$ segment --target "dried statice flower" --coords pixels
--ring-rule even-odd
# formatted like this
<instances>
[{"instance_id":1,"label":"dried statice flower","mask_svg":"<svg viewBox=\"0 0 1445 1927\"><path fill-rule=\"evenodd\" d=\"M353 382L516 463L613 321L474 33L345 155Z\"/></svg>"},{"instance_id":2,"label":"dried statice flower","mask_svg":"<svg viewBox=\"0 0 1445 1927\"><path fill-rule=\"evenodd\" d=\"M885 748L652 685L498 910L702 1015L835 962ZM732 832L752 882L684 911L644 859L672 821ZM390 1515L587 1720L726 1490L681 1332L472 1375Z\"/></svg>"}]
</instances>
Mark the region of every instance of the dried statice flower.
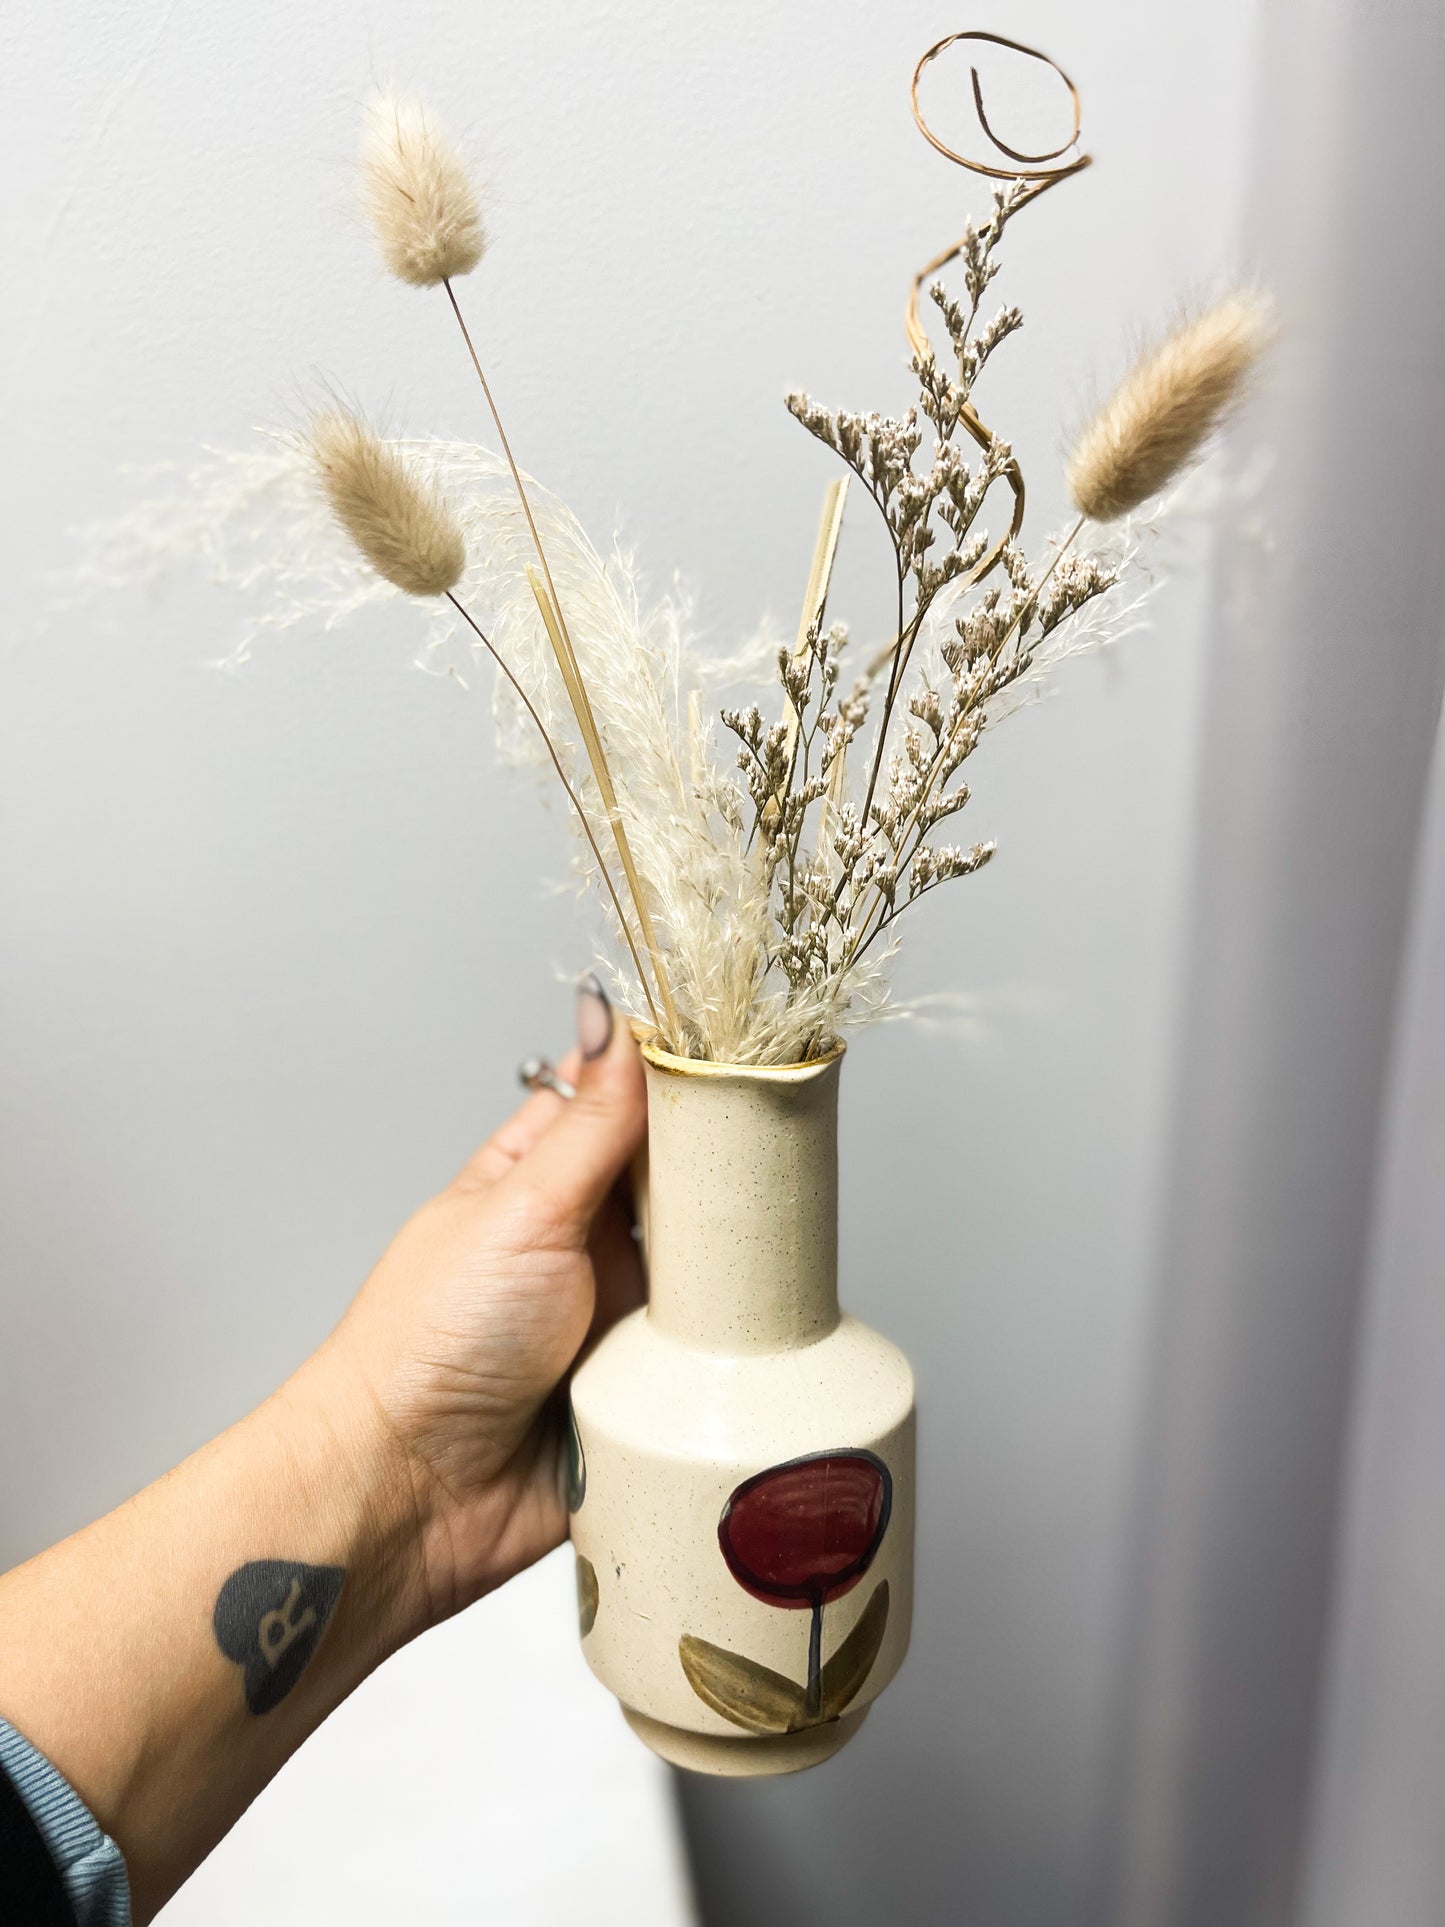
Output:
<instances>
[{"instance_id":1,"label":"dried statice flower","mask_svg":"<svg viewBox=\"0 0 1445 1927\"><path fill-rule=\"evenodd\" d=\"M486 238L476 193L464 163L423 103L387 93L376 96L368 105L360 162L362 200L387 268L399 279L414 286L433 286L470 272L484 256Z\"/></svg>"},{"instance_id":2,"label":"dried statice flower","mask_svg":"<svg viewBox=\"0 0 1445 1927\"><path fill-rule=\"evenodd\" d=\"M1137 362L1082 434L1068 463L1067 482L1076 507L1093 522L1110 522L1134 509L1166 487L1193 458L1241 392L1271 333L1269 304L1252 292L1239 290L1194 321L1177 328L1162 344Z\"/></svg>"},{"instance_id":3,"label":"dried statice flower","mask_svg":"<svg viewBox=\"0 0 1445 1927\"><path fill-rule=\"evenodd\" d=\"M998 246L1011 219L1038 195L1038 184L1023 178L995 188L991 217L966 231L954 252L963 264L963 299L936 281L927 290L948 341L940 353L920 326L910 330L918 403L899 416L829 410L800 393L787 406L860 480L885 522L897 566L895 637L831 710L844 633L810 637L808 651L784 664L785 710L800 716L801 755L781 756L786 742L755 710L723 714L738 737L762 865L775 882L776 961L794 992L827 993L826 1023L842 1024L860 972L896 939L897 918L938 884L978 871L994 854L992 841L965 848L936 842L936 831L971 800L960 771L990 725L1011 705L1007 698L1067 651L1067 635L1087 606L1113 589L1118 573L1102 555L1065 559L1072 535L1036 569L1010 530L993 542L979 523L997 485L1006 483L1020 505L1023 486L1011 447L980 420L971 396L992 355L1023 326L1018 308L1005 307L985 320L982 299L999 271ZM852 740L862 738L858 795L849 796L838 774ZM921 639L926 661L913 663ZM807 812L826 793L814 820Z\"/></svg>"},{"instance_id":4,"label":"dried statice flower","mask_svg":"<svg viewBox=\"0 0 1445 1927\"><path fill-rule=\"evenodd\" d=\"M418 597L439 597L454 589L467 563L462 529L437 487L417 475L401 453L382 441L353 414L336 408L315 418L307 440L315 472L335 519L377 574L402 591Z\"/></svg>"}]
</instances>

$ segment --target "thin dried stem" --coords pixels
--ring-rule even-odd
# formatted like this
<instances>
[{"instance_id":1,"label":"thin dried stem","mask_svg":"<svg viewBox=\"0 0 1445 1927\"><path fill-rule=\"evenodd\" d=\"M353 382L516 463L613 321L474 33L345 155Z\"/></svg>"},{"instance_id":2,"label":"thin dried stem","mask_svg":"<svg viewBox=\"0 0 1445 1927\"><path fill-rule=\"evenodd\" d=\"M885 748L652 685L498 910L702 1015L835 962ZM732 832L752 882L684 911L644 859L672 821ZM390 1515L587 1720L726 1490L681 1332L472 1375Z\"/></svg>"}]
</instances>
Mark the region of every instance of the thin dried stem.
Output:
<instances>
[{"instance_id":1,"label":"thin dried stem","mask_svg":"<svg viewBox=\"0 0 1445 1927\"><path fill-rule=\"evenodd\" d=\"M543 573L549 602L573 673L571 681L563 674L610 823L667 1020L669 1036L675 1042L680 1040L680 1026L662 954L615 799L615 793L602 746L544 548L518 464L515 459L494 398L456 296L449 279L442 281L494 424ZM545 622L547 615L546 602L539 602Z\"/></svg>"},{"instance_id":2,"label":"thin dried stem","mask_svg":"<svg viewBox=\"0 0 1445 1927\"><path fill-rule=\"evenodd\" d=\"M626 881L638 912L644 943L650 956L673 1038L678 1036L678 1016L669 993L656 936L646 909L645 893L636 866L585 683L555 602L539 576L529 568L528 579L557 661L622 864Z\"/></svg>"},{"instance_id":3,"label":"thin dried stem","mask_svg":"<svg viewBox=\"0 0 1445 1927\"><path fill-rule=\"evenodd\" d=\"M810 634L823 618L840 536L850 477L845 476L829 483L826 492L793 654L795 664L802 662L808 654ZM790 701L787 705L788 753L791 762L796 745L800 718Z\"/></svg>"},{"instance_id":4,"label":"thin dried stem","mask_svg":"<svg viewBox=\"0 0 1445 1927\"><path fill-rule=\"evenodd\" d=\"M850 477L845 476L827 485L793 652L794 665L802 664L809 654L811 637L823 617L841 530ZM785 753L788 773L781 794L775 796L765 808L764 817L768 827L776 826L786 791L792 787L801 717L789 698L784 696L784 717L786 730ZM760 863L765 860L765 852L759 851Z\"/></svg>"},{"instance_id":5,"label":"thin dried stem","mask_svg":"<svg viewBox=\"0 0 1445 1927\"><path fill-rule=\"evenodd\" d=\"M868 822L885 754L889 727L918 619L918 611L911 622L905 622L906 572L895 540L894 544L898 575L897 623L898 640L894 649L887 688L876 732L876 742L861 814L864 825Z\"/></svg>"},{"instance_id":6,"label":"thin dried stem","mask_svg":"<svg viewBox=\"0 0 1445 1927\"><path fill-rule=\"evenodd\" d=\"M572 804L615 912L655 1024L658 1016L626 917L582 803L566 774L558 754L536 709L517 677L470 613L451 591L446 591L447 599L484 646L512 688L536 727L559 780Z\"/></svg>"}]
</instances>

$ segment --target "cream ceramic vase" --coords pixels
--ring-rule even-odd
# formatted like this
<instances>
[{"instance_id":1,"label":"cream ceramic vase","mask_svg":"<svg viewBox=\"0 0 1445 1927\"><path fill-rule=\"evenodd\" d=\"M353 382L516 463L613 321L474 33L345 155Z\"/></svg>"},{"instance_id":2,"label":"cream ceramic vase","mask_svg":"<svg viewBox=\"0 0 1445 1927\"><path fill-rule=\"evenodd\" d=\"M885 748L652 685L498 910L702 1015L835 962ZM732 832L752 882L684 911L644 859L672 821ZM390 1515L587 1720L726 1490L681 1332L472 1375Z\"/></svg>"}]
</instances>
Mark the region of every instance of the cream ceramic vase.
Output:
<instances>
[{"instance_id":1,"label":"cream ceramic vase","mask_svg":"<svg viewBox=\"0 0 1445 1927\"><path fill-rule=\"evenodd\" d=\"M836 1118L841 1049L827 1060L773 1069L720 1066L676 1058L644 1043L649 1107L649 1176L645 1214L650 1304L618 1325L577 1372L572 1389L571 1517L584 1654L640 1736L665 1759L692 1770L729 1775L775 1775L820 1763L845 1744L905 1657L911 1620L914 1432L912 1372L899 1349L838 1308Z\"/></svg>"}]
</instances>

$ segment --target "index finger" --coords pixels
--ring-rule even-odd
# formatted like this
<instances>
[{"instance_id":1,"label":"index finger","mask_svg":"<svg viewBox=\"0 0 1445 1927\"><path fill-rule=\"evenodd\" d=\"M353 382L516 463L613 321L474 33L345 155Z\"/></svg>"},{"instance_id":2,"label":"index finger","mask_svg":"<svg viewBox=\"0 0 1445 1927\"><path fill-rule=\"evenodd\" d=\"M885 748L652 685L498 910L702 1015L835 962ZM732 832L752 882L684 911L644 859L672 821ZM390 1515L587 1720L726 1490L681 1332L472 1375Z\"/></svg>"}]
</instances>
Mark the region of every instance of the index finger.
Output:
<instances>
[{"instance_id":1,"label":"index finger","mask_svg":"<svg viewBox=\"0 0 1445 1927\"><path fill-rule=\"evenodd\" d=\"M497 1182L522 1158L528 1154L565 1111L569 1102L551 1090L541 1089L530 1094L519 1107L466 1162L453 1182L461 1187L482 1188ZM580 1052L574 1049L556 1067L560 1076L575 1085L582 1062Z\"/></svg>"}]
</instances>

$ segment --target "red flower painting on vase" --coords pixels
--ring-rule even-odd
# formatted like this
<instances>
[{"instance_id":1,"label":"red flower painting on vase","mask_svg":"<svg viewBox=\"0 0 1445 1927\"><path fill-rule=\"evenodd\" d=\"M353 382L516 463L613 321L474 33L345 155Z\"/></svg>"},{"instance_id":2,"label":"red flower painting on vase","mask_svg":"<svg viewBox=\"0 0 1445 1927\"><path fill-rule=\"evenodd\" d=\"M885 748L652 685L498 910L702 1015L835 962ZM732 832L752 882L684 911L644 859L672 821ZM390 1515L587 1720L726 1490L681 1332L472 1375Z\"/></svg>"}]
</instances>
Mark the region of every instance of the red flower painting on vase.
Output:
<instances>
[{"instance_id":1,"label":"red flower painting on vase","mask_svg":"<svg viewBox=\"0 0 1445 1927\"><path fill-rule=\"evenodd\" d=\"M870 1451L854 1448L815 1453L768 1468L736 1486L721 1514L717 1533L723 1558L737 1583L761 1602L785 1610L808 1610L810 1619L805 1685L689 1634L679 1643L682 1666L697 1695L731 1722L764 1733L791 1732L838 1717L861 1687L876 1658L887 1623L889 1589L885 1580L875 1588L857 1623L825 1665L822 1656L824 1607L856 1588L872 1564L886 1532L892 1503L892 1478L884 1462Z\"/></svg>"}]
</instances>

